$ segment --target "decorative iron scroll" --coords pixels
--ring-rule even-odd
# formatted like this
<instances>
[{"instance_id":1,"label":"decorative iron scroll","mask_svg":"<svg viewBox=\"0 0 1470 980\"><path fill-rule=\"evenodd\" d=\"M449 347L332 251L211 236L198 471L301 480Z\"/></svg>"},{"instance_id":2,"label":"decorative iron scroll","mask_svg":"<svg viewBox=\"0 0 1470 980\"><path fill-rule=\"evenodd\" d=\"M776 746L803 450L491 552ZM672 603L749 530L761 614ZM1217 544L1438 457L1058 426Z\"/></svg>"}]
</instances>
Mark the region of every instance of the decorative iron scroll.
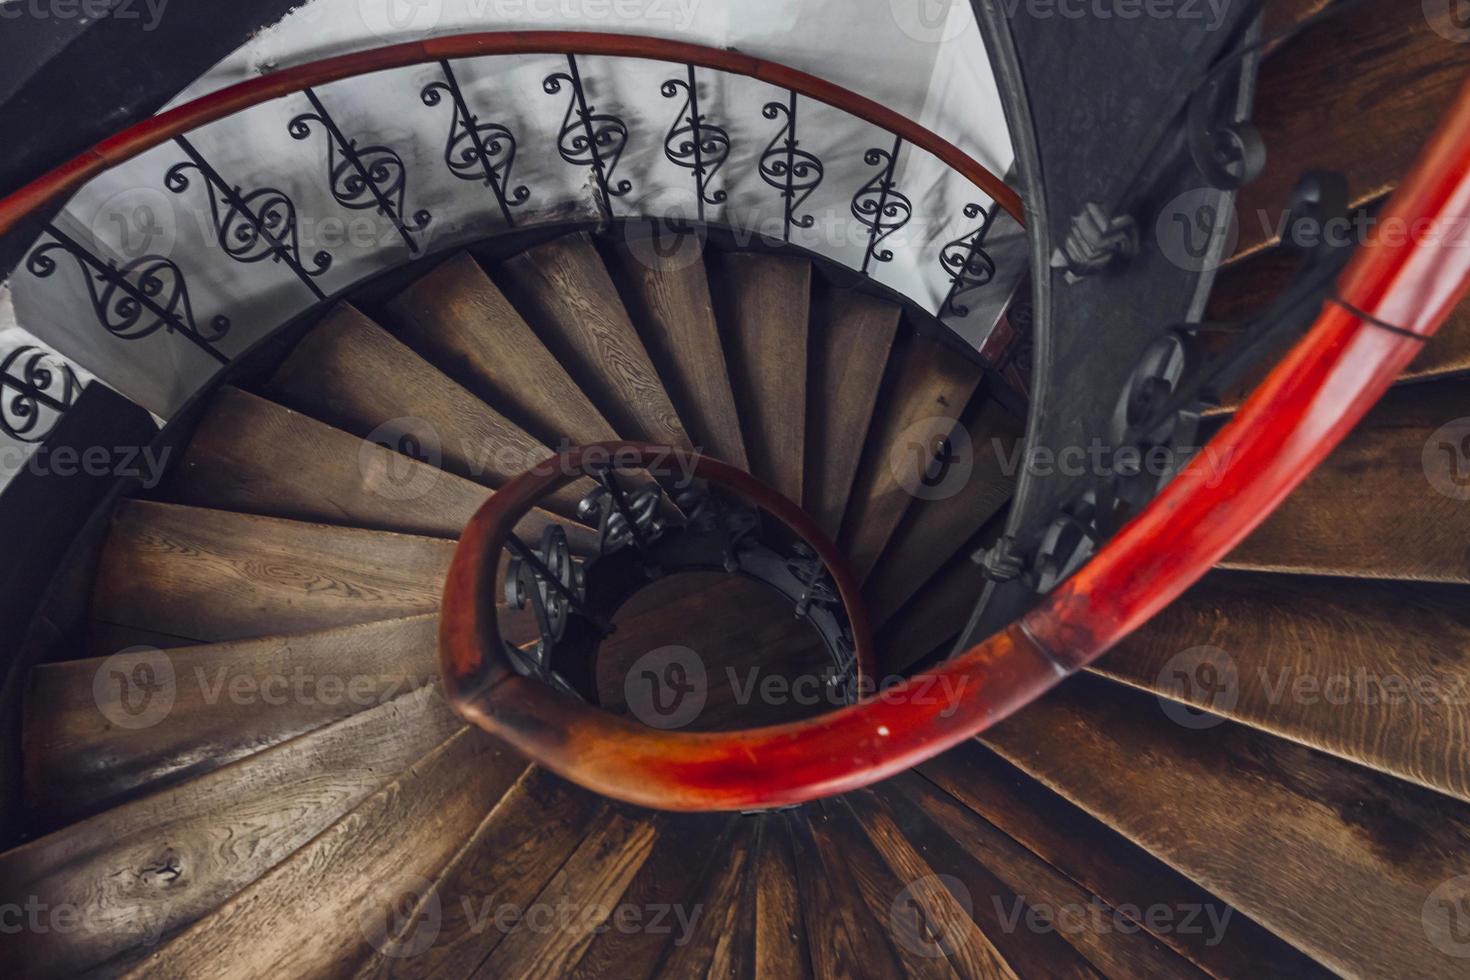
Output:
<instances>
[{"instance_id":1,"label":"decorative iron scroll","mask_svg":"<svg viewBox=\"0 0 1470 980\"><path fill-rule=\"evenodd\" d=\"M439 63L446 79L426 85L420 93L423 103L431 108L439 105L446 93L450 96L454 111L444 153L445 164L455 177L469 181L479 181L491 188L507 225L515 226L510 208L526 203L531 193L524 184L510 189L510 178L517 150L517 141L508 127L494 122L483 122L471 111L449 62L445 60Z\"/></svg>"},{"instance_id":2,"label":"decorative iron scroll","mask_svg":"<svg viewBox=\"0 0 1470 980\"><path fill-rule=\"evenodd\" d=\"M328 136L328 172L330 193L337 203L350 210L373 210L389 219L411 251L418 252L421 247L412 234L424 229L432 219L428 210L416 210L411 217L405 215L406 169L401 156L388 146L377 144L359 148L357 139L348 140L313 90L309 88L304 91L314 110L295 116L288 125L288 131L295 140L306 140L311 136L311 122L320 123Z\"/></svg>"},{"instance_id":3,"label":"decorative iron scroll","mask_svg":"<svg viewBox=\"0 0 1470 980\"><path fill-rule=\"evenodd\" d=\"M205 179L205 190L218 243L230 259L247 264L269 259L287 265L319 300L326 296L313 280L332 265L332 255L323 249L314 253L309 269L302 262L296 208L290 197L278 189L267 187L247 192L227 183L187 139L181 136L174 140L190 159L170 167L164 178L165 187L173 193L184 194L190 186L187 170L196 170Z\"/></svg>"},{"instance_id":4,"label":"decorative iron scroll","mask_svg":"<svg viewBox=\"0 0 1470 980\"><path fill-rule=\"evenodd\" d=\"M789 242L792 227L812 228L815 218L810 214L797 216L796 212L822 181L824 176L824 165L815 154L801 148L797 135L797 95L791 91L786 104L775 101L766 104L761 111L764 117L773 121L784 117L783 126L773 137L760 157L759 172L763 180L782 194L784 215L784 239Z\"/></svg>"},{"instance_id":5,"label":"decorative iron scroll","mask_svg":"<svg viewBox=\"0 0 1470 980\"><path fill-rule=\"evenodd\" d=\"M867 274L872 261L889 262L894 258L891 250L879 247L883 240L908 223L912 215L912 204L908 197L897 190L894 181L894 173L902 139L896 136L891 151L871 147L864 155L865 164L881 168L857 193L852 200L851 212L858 221L871 230L862 266L862 273Z\"/></svg>"},{"instance_id":6,"label":"decorative iron scroll","mask_svg":"<svg viewBox=\"0 0 1470 980\"><path fill-rule=\"evenodd\" d=\"M940 263L950 278L950 287L939 312L940 317L951 316L961 319L969 315L970 307L959 301L962 296L991 282L996 272L995 260L983 249L984 241L992 226L996 211L994 207L987 209L976 203L968 203L962 211L968 219L982 219L979 227L947 243L941 251Z\"/></svg>"},{"instance_id":7,"label":"decorative iron scroll","mask_svg":"<svg viewBox=\"0 0 1470 980\"><path fill-rule=\"evenodd\" d=\"M610 204L612 198L624 196L631 190L631 182L625 179L614 181L613 175L629 137L628 125L620 118L610 113L599 113L587 103L584 85L574 56L568 54L568 72L555 72L543 80L543 90L550 95L560 94L564 83L571 86L571 94L558 136L558 152L564 161L575 166L590 166L605 200Z\"/></svg>"},{"instance_id":8,"label":"decorative iron scroll","mask_svg":"<svg viewBox=\"0 0 1470 980\"><path fill-rule=\"evenodd\" d=\"M13 350L0 361L0 431L25 443L40 443L48 437L63 413L73 404L81 388L79 380L71 367L49 351L28 344Z\"/></svg>"},{"instance_id":9,"label":"decorative iron scroll","mask_svg":"<svg viewBox=\"0 0 1470 980\"><path fill-rule=\"evenodd\" d=\"M183 272L172 260L160 255L146 255L119 267L112 261L105 262L53 225L47 225L46 230L53 240L32 250L26 261L27 269L40 279L54 275L58 266L52 254L60 249L71 255L81 269L95 316L106 331L122 340L142 339L161 329L179 334L222 363L230 360L213 345L230 331L230 319L221 315L208 320L207 329L201 329L196 320Z\"/></svg>"},{"instance_id":10,"label":"decorative iron scroll","mask_svg":"<svg viewBox=\"0 0 1470 980\"><path fill-rule=\"evenodd\" d=\"M708 182L724 163L730 151L730 138L725 129L708 121L699 111L698 88L693 65L687 66L687 80L669 79L661 85L661 94L667 98L676 98L682 90L685 95L684 105L664 141L665 156L675 165L691 171L695 179L698 220L704 221L706 204L715 205L723 203L727 197L725 190L708 191Z\"/></svg>"}]
</instances>

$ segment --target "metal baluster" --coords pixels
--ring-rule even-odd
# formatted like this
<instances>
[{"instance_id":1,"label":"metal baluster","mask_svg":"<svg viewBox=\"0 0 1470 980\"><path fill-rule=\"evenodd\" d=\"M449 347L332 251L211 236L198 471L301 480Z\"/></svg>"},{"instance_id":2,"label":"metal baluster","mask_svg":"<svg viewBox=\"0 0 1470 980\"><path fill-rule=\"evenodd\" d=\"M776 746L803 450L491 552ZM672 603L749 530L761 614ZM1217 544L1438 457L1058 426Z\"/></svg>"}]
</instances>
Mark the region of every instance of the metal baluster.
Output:
<instances>
[{"instance_id":1,"label":"metal baluster","mask_svg":"<svg viewBox=\"0 0 1470 980\"><path fill-rule=\"evenodd\" d=\"M867 275L872 261L887 262L892 260L894 254L887 249L879 250L878 243L906 224L912 215L912 205L908 198L895 188L893 178L897 159L902 143L901 137L895 136L892 149L886 152L880 148L870 148L864 155L865 162L871 166L884 165L882 170L865 184L854 196L851 208L854 217L870 229L869 241L860 271Z\"/></svg>"},{"instance_id":2,"label":"metal baluster","mask_svg":"<svg viewBox=\"0 0 1470 980\"><path fill-rule=\"evenodd\" d=\"M73 404L80 388L79 380L71 367L44 349L28 345L15 348L0 364L0 430L21 442L38 443L48 437L63 413ZM36 431L42 419L42 407L56 414L51 425L42 430ZM49 359L58 362L59 371L46 363ZM14 394L8 397L5 393L7 389ZM19 373L12 373L19 363Z\"/></svg>"},{"instance_id":3,"label":"metal baluster","mask_svg":"<svg viewBox=\"0 0 1470 980\"><path fill-rule=\"evenodd\" d=\"M45 229L55 242L37 247L27 258L27 269L38 278L47 278L56 271L57 265L50 253L58 249L65 250L76 260L83 273L94 312L104 330L123 340L140 339L162 329L179 334L222 364L230 360L212 344L230 330L229 318L218 316L211 319L212 332L207 335L200 331L195 320L185 278L178 265L164 256L148 255L132 261L120 269L111 261L105 262L51 223ZM144 310L155 317L151 322L142 322ZM94 279L108 284L99 292ZM127 278L135 272L138 276L137 284Z\"/></svg>"},{"instance_id":4,"label":"metal baluster","mask_svg":"<svg viewBox=\"0 0 1470 980\"><path fill-rule=\"evenodd\" d=\"M175 193L182 193L190 186L184 170L193 165L203 177L219 243L229 257L243 263L252 263L269 257L288 266L319 301L326 295L312 279L330 267L333 258L325 251L318 251L313 258L314 271L309 271L301 264L294 203L282 192L273 188L262 188L244 195L238 186L230 186L183 135L174 139L191 161L171 167L165 177L165 186ZM214 196L216 190L230 209L222 215ZM253 246L263 239L270 246L262 251L253 251ZM267 206L261 211L252 208L251 201L263 200ZM242 228L231 220L238 215L245 219L249 227ZM282 236L273 233L271 225L279 226Z\"/></svg>"},{"instance_id":5,"label":"metal baluster","mask_svg":"<svg viewBox=\"0 0 1470 980\"><path fill-rule=\"evenodd\" d=\"M292 119L287 129L294 139L303 140L310 136L309 121L319 121L329 135L328 148L329 188L334 199L343 206L355 210L373 209L389 218L409 249L417 254L421 247L411 233L423 230L432 218L429 212L422 209L414 213L412 225L405 222L402 212L406 190L406 169L401 157L388 146L375 145L358 149L355 139L349 142L312 88L303 89L315 113L304 113ZM370 166L364 163L364 157L372 157Z\"/></svg>"},{"instance_id":6,"label":"metal baluster","mask_svg":"<svg viewBox=\"0 0 1470 980\"><path fill-rule=\"evenodd\" d=\"M766 183L780 192L783 199L784 240L789 243L792 227L811 228L815 220L812 215L796 216L795 211L813 192L825 176L823 164L815 154L801 148L796 134L797 120L797 93L791 90L787 103L769 102L763 107L762 116L773 121L784 114L786 121L773 137L760 157L759 174Z\"/></svg>"},{"instance_id":7,"label":"metal baluster","mask_svg":"<svg viewBox=\"0 0 1470 980\"><path fill-rule=\"evenodd\" d=\"M993 280L996 269L994 261L983 248L983 244L993 224L999 208L993 206L988 210L975 202L965 205L964 214L969 218L982 217L982 226L947 243L941 251L940 264L950 276L950 286L938 314L941 318L948 316L963 318L969 315L969 307L958 302L959 297L972 290L984 286Z\"/></svg>"},{"instance_id":8,"label":"metal baluster","mask_svg":"<svg viewBox=\"0 0 1470 980\"><path fill-rule=\"evenodd\" d=\"M509 183L517 148L516 140L508 128L498 123L481 123L471 111L448 60L439 60L446 81L428 84L421 92L421 100L431 108L441 101L440 90L447 91L452 99L455 111L445 149L445 161L453 175L466 180L482 179L492 190L507 225L514 228L515 222L510 208L524 203L529 197L529 189L523 185L511 190ZM456 145L465 137L470 141L474 160L478 161L481 171L478 175L463 165L471 159L462 151L457 165L455 154ZM498 153L502 144L507 147L503 164L498 168L491 159ZM487 147L484 136L491 133L491 141Z\"/></svg>"}]
</instances>

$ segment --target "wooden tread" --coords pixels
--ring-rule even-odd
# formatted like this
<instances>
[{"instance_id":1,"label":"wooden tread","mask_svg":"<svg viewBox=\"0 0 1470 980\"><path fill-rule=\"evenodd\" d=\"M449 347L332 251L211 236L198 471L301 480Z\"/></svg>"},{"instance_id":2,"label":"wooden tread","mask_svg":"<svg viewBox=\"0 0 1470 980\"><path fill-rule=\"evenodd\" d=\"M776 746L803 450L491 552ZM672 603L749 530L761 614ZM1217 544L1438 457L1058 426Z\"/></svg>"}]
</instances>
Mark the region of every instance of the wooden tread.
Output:
<instances>
[{"instance_id":1,"label":"wooden tread","mask_svg":"<svg viewBox=\"0 0 1470 980\"><path fill-rule=\"evenodd\" d=\"M440 539L301 522L186 506L133 500L120 504L97 571L91 610L93 619L209 643L299 632L435 612L455 543Z\"/></svg>"},{"instance_id":2,"label":"wooden tread","mask_svg":"<svg viewBox=\"0 0 1470 980\"><path fill-rule=\"evenodd\" d=\"M700 243L693 236L682 236L665 253L649 247L635 248L627 238L608 245L609 266L620 288L626 309L639 329L650 355L696 449L748 471L749 463L725 353L722 347Z\"/></svg>"},{"instance_id":3,"label":"wooden tread","mask_svg":"<svg viewBox=\"0 0 1470 980\"><path fill-rule=\"evenodd\" d=\"M161 718L137 710L137 692L125 672L109 678L105 658L41 664L31 672L23 747L28 802L37 820L51 827L114 806L125 796L191 778L437 681L437 617L429 615L309 633L174 649L137 662L166 666L166 676L154 676L168 702Z\"/></svg>"},{"instance_id":4,"label":"wooden tread","mask_svg":"<svg viewBox=\"0 0 1470 980\"><path fill-rule=\"evenodd\" d=\"M506 262L497 272L498 282L552 353L623 438L690 449L689 438L606 269L590 239L581 232L539 245Z\"/></svg>"},{"instance_id":5,"label":"wooden tread","mask_svg":"<svg viewBox=\"0 0 1470 980\"><path fill-rule=\"evenodd\" d=\"M457 254L404 290L388 306L402 327L400 337L456 381L548 443L588 444L616 439L616 432L477 262L465 252Z\"/></svg>"},{"instance_id":6,"label":"wooden tread","mask_svg":"<svg viewBox=\"0 0 1470 980\"><path fill-rule=\"evenodd\" d=\"M1470 415L1470 383L1456 379L1393 389L1265 522L1221 562L1221 567L1248 570L1470 584L1470 510L1463 499L1470 476L1470 458L1462 441L1470 432L1463 420ZM1459 428L1447 430L1442 427L1458 422Z\"/></svg>"},{"instance_id":7,"label":"wooden tread","mask_svg":"<svg viewBox=\"0 0 1470 980\"><path fill-rule=\"evenodd\" d=\"M130 976L189 978L206 974L217 977L318 976L343 973L349 965L366 960L375 947L389 942L405 898L417 898L526 767L525 760L478 729L464 727L276 867L138 964Z\"/></svg>"},{"instance_id":8,"label":"wooden tread","mask_svg":"<svg viewBox=\"0 0 1470 980\"><path fill-rule=\"evenodd\" d=\"M873 623L881 626L949 561L963 552L969 554L977 548L976 536L1009 501L1018 474L1006 471L1023 436L1023 424L982 391L977 393L960 422L965 438L951 447L957 458L928 490L930 497L909 508L892 535L879 561L865 584L864 591Z\"/></svg>"},{"instance_id":9,"label":"wooden tread","mask_svg":"<svg viewBox=\"0 0 1470 980\"><path fill-rule=\"evenodd\" d=\"M109 963L108 974L162 938L211 911L317 835L463 726L434 688L425 688L183 783L104 812L0 855L0 894L23 907L29 896L51 907L75 906L82 924L74 931L0 933L0 959L28 977L71 977Z\"/></svg>"},{"instance_id":10,"label":"wooden tread","mask_svg":"<svg viewBox=\"0 0 1470 980\"><path fill-rule=\"evenodd\" d=\"M303 338L270 381L270 394L279 401L358 436L381 442L398 451L426 454L448 471L494 488L522 473L551 455L549 448L471 394L355 309L343 304ZM552 510L573 515L577 501L590 489L590 484L569 486L550 498Z\"/></svg>"},{"instance_id":11,"label":"wooden tread","mask_svg":"<svg viewBox=\"0 0 1470 980\"><path fill-rule=\"evenodd\" d=\"M840 541L857 576L866 579L914 498L909 488L916 487L982 380L982 368L930 339L913 335L896 344L885 382L885 390L873 422L843 523Z\"/></svg>"},{"instance_id":12,"label":"wooden tread","mask_svg":"<svg viewBox=\"0 0 1470 980\"><path fill-rule=\"evenodd\" d=\"M716 255L710 265L721 317L720 321L752 473L794 502L802 502L806 451L809 317L812 270L808 260L749 253Z\"/></svg>"},{"instance_id":13,"label":"wooden tread","mask_svg":"<svg viewBox=\"0 0 1470 980\"><path fill-rule=\"evenodd\" d=\"M1237 203L1240 226L1239 252L1248 253L1278 240L1279 222L1291 190L1300 175L1311 170L1335 170L1347 176L1352 200L1359 203L1378 199L1397 185L1457 93L1470 66L1470 47L1452 41L1456 31L1448 3L1428 17L1422 4L1410 3L1370 3L1324 21L1271 53L1258 75L1254 120L1269 150L1268 166L1258 179L1241 190Z\"/></svg>"},{"instance_id":14,"label":"wooden tread","mask_svg":"<svg viewBox=\"0 0 1470 980\"><path fill-rule=\"evenodd\" d=\"M1206 578L1094 666L1098 673L1466 800L1470 802L1470 590L1461 587L1219 572Z\"/></svg>"},{"instance_id":15,"label":"wooden tread","mask_svg":"<svg viewBox=\"0 0 1470 980\"><path fill-rule=\"evenodd\" d=\"M1215 727L1184 727L1167 717L1159 700L1099 678L1081 676L1020 712L980 738L1011 762L1341 975L1440 977L1459 972L1461 961L1440 950L1455 941L1439 907L1426 909L1437 889L1453 888L1470 845L1470 810L1456 801L1258 731L1223 721Z\"/></svg>"},{"instance_id":16,"label":"wooden tread","mask_svg":"<svg viewBox=\"0 0 1470 980\"><path fill-rule=\"evenodd\" d=\"M814 336L811 341L804 507L831 539L838 538L901 315L897 305L849 290L825 289L813 304Z\"/></svg>"}]
</instances>

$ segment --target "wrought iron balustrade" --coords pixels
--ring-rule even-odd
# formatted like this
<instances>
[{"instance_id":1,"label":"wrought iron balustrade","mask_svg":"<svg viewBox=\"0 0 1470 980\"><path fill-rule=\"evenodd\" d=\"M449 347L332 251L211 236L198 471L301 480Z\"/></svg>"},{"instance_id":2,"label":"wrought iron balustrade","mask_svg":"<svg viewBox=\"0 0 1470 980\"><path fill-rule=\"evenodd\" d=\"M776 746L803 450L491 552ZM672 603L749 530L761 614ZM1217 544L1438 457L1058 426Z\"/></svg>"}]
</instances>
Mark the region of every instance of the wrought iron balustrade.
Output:
<instances>
[{"instance_id":1,"label":"wrought iron balustrade","mask_svg":"<svg viewBox=\"0 0 1470 980\"><path fill-rule=\"evenodd\" d=\"M567 167L586 170L604 215L681 221L684 217L629 210L637 181L650 185L655 155L678 169L638 192L675 189L682 171L698 222L727 219L738 229L750 226L741 214L771 208L771 230L784 244L809 231L805 244L871 276L903 252L911 296L940 318L963 319L971 310L961 299L999 279L985 242L1000 213L1022 222L1019 199L1000 179L946 141L890 109L805 73L729 51L628 36L531 32L450 37L342 56L241 83L156 116L0 203L0 234L14 234L23 215L85 189L87 182L108 172L115 187L119 172L170 192L179 208L197 210L204 248L138 256L121 255L82 219L54 218L28 257L24 274L47 282L46 288L85 296L97 324L107 336L129 342L174 335L223 365L259 332L248 294L223 298L215 287L202 310L189 286L200 278L228 286L231 265L278 267L300 284L305 305L280 309L281 323L347 289L340 247L305 237L306 224L330 215L304 214L304 196L345 217L365 212L391 225L372 260L387 267L434 250L430 226L448 219L414 203L432 182L424 167L437 161L454 180L483 186L491 199L474 237L523 226L532 213L552 214L566 191L516 180L516 166L531 150L515 121L545 108L494 100L497 58L535 54L565 59L541 78L542 91L563 101L553 144L534 151ZM442 151L405 143L390 113L352 98L354 78L384 72L412 76L421 107L439 112ZM221 159L222 135L277 118L274 103L301 101L285 123L286 134L305 151L296 158L273 157L238 184L240 165ZM948 212L944 198L915 199L903 186L904 162L917 152L935 156L983 197ZM874 137L848 160L823 159L807 130L817 108L839 112ZM752 77L772 86L747 119L716 119L709 110L711 89L731 74ZM622 58L659 59L675 67L652 91L605 97ZM771 198L730 196L742 176L729 172L741 134L753 140L754 188L769 188ZM896 234L922 215L930 231L984 219L955 239L899 241ZM627 99L674 107L662 132L639 131ZM145 150L168 144L179 152L173 163L162 153L143 156ZM106 347L88 369L106 378ZM61 251L75 260L64 273L55 257ZM861 253L841 250L861 240ZM425 82L422 66L438 70Z\"/></svg>"}]
</instances>

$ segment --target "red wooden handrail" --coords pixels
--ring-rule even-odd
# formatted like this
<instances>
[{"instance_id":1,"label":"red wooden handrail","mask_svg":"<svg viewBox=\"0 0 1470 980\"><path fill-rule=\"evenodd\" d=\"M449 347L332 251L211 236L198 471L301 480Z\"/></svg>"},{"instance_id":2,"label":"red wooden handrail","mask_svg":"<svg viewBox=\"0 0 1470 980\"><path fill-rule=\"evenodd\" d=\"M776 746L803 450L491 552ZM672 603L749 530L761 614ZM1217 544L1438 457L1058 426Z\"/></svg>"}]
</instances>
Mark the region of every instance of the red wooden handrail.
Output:
<instances>
[{"instance_id":1,"label":"red wooden handrail","mask_svg":"<svg viewBox=\"0 0 1470 980\"><path fill-rule=\"evenodd\" d=\"M319 85L367 73L448 59L517 54L563 54L627 57L671 61L755 78L828 104L878 126L931 153L980 188L1019 223L1025 224L1020 198L1003 180L950 142L892 109L814 75L732 50L635 35L557 31L521 31L460 34L386 46L315 61L237 83L146 119L103 141L0 201L0 237L12 231L20 220L45 205L63 199L95 176L179 135L261 103Z\"/></svg>"},{"instance_id":2,"label":"red wooden handrail","mask_svg":"<svg viewBox=\"0 0 1470 980\"><path fill-rule=\"evenodd\" d=\"M724 810L790 804L858 788L910 768L1003 719L1109 649L1192 585L1263 520L1343 438L1401 373L1462 297L1470 280L1470 251L1458 233L1470 219L1470 91L1467 85L1385 210L1378 227L1397 232L1372 238L1358 251L1313 326L1205 450L1215 467L1190 466L1088 563L1021 620L927 674L919 675L884 696L798 723L725 733L661 733L581 704L507 671L477 671L493 606L478 589L488 559L486 530L525 500L503 500L536 486L532 475L514 480L470 522L452 564L441 619L441 657L448 692L463 715L514 744L535 761L599 793L647 806L676 810ZM957 705L918 696L938 681L962 693Z\"/></svg>"}]
</instances>

